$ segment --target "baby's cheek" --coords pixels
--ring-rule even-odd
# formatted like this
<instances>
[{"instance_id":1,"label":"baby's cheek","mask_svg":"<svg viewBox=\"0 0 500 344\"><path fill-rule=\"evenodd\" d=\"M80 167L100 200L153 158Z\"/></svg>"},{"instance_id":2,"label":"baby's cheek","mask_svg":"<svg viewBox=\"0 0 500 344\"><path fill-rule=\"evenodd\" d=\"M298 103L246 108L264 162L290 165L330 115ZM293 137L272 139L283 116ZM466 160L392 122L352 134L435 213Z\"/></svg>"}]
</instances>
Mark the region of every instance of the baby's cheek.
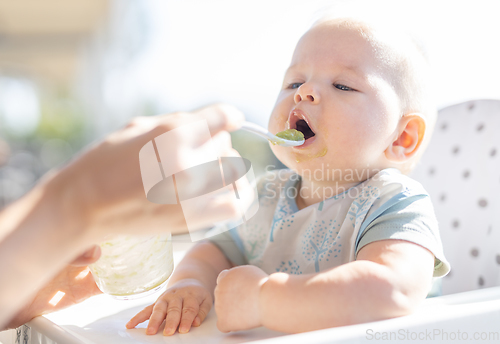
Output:
<instances>
[{"instance_id":1,"label":"baby's cheek","mask_svg":"<svg viewBox=\"0 0 500 344\"><path fill-rule=\"evenodd\" d=\"M279 116L273 113L270 118L268 125L268 129L271 133L275 134L280 131L281 131L280 129Z\"/></svg>"}]
</instances>

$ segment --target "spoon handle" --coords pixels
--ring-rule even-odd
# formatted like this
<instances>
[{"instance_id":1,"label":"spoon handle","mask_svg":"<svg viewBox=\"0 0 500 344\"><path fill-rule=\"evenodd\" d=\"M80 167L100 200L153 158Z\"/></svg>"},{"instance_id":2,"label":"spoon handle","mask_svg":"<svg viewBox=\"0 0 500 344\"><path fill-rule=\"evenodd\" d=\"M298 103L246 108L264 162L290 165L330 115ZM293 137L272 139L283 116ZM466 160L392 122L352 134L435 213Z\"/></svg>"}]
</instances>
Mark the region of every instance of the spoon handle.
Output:
<instances>
[{"instance_id":1,"label":"spoon handle","mask_svg":"<svg viewBox=\"0 0 500 344\"><path fill-rule=\"evenodd\" d=\"M256 124L249 122L244 121L241 127L241 129L243 129L252 132L263 137L267 139L274 140L278 139L277 138L277 137L264 128Z\"/></svg>"}]
</instances>

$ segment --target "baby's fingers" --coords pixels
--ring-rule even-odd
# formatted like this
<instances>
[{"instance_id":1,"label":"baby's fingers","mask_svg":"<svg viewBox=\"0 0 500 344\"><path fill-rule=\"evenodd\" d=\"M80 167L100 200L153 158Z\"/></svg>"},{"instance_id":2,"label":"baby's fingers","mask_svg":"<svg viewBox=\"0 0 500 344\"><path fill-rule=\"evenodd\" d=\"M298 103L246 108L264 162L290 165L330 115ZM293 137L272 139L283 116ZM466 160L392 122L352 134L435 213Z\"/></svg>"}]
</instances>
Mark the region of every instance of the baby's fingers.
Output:
<instances>
[{"instance_id":1,"label":"baby's fingers","mask_svg":"<svg viewBox=\"0 0 500 344\"><path fill-rule=\"evenodd\" d=\"M182 299L174 299L169 302L167 312L166 321L164 330L162 334L169 336L174 334L179 324L181 317Z\"/></svg>"},{"instance_id":2,"label":"baby's fingers","mask_svg":"<svg viewBox=\"0 0 500 344\"><path fill-rule=\"evenodd\" d=\"M192 325L195 318L198 314L199 310L199 301L194 298L185 298L182 308L182 312L181 321L179 327L179 333L186 333L190 331Z\"/></svg>"},{"instance_id":3,"label":"baby's fingers","mask_svg":"<svg viewBox=\"0 0 500 344\"><path fill-rule=\"evenodd\" d=\"M212 306L212 304L211 300L209 300L205 299L202 303L199 308L198 314L193 322L193 326L196 327L200 326L200 325L204 320L208 314Z\"/></svg>"},{"instance_id":4,"label":"baby's fingers","mask_svg":"<svg viewBox=\"0 0 500 344\"><path fill-rule=\"evenodd\" d=\"M153 309L146 332L147 335L153 335L157 333L158 329L163 322L167 313L167 307L169 304L168 302L161 299L158 299L153 308Z\"/></svg>"},{"instance_id":5,"label":"baby's fingers","mask_svg":"<svg viewBox=\"0 0 500 344\"><path fill-rule=\"evenodd\" d=\"M141 311L137 314L126 324L126 328L131 329L138 325L138 324L143 322L149 319L153 310L154 304L153 304L149 306L148 306Z\"/></svg>"}]
</instances>

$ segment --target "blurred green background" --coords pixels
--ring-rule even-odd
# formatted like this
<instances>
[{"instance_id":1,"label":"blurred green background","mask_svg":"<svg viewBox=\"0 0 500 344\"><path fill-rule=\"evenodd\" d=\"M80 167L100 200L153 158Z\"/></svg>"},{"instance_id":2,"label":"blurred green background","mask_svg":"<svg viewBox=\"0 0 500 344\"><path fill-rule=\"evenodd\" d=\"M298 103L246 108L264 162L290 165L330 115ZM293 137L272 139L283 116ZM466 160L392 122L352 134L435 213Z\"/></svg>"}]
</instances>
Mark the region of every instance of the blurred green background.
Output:
<instances>
[{"instance_id":1,"label":"blurred green background","mask_svg":"<svg viewBox=\"0 0 500 344\"><path fill-rule=\"evenodd\" d=\"M0 0L0 208L25 194L45 172L62 164L88 144L123 126L134 116L148 116L177 111L188 111L215 102L225 102L235 105L245 113L247 120L266 126L271 111L296 42L312 23L327 10L335 12L366 12L394 21L395 25L410 27L427 43L429 54L436 70L436 97L439 107L470 99L483 98L499 98L500 23L497 19L500 2L496 0L480 0L473 2L414 0L401 1L337 0L264 0L242 1L220 0L71 0ZM272 154L266 141L245 132L236 132L232 134L234 147L245 157L252 161L256 175L261 174L268 166L283 167Z\"/></svg>"}]
</instances>

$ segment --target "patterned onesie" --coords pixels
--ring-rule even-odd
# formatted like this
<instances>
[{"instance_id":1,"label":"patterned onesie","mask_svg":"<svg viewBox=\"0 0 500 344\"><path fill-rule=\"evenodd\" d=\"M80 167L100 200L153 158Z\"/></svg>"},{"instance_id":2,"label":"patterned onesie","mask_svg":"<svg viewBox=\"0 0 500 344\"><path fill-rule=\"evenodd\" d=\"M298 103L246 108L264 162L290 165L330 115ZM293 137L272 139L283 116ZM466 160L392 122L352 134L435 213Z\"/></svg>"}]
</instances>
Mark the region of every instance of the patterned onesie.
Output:
<instances>
[{"instance_id":1,"label":"patterned onesie","mask_svg":"<svg viewBox=\"0 0 500 344\"><path fill-rule=\"evenodd\" d=\"M410 241L426 248L435 255L434 277L441 277L449 272L450 266L444 256L437 223L429 196L419 183L402 174L396 169L385 169L356 186L323 201L299 210L295 201L301 177L291 170L281 170L271 171L259 179L257 187L259 196L259 210L249 221L230 230L224 227L217 227L212 230L209 240L218 246L231 262L237 265L251 264L257 266L267 273L283 272L291 274L317 273L355 260L360 249L371 242L389 239L396 239Z\"/></svg>"}]
</instances>

